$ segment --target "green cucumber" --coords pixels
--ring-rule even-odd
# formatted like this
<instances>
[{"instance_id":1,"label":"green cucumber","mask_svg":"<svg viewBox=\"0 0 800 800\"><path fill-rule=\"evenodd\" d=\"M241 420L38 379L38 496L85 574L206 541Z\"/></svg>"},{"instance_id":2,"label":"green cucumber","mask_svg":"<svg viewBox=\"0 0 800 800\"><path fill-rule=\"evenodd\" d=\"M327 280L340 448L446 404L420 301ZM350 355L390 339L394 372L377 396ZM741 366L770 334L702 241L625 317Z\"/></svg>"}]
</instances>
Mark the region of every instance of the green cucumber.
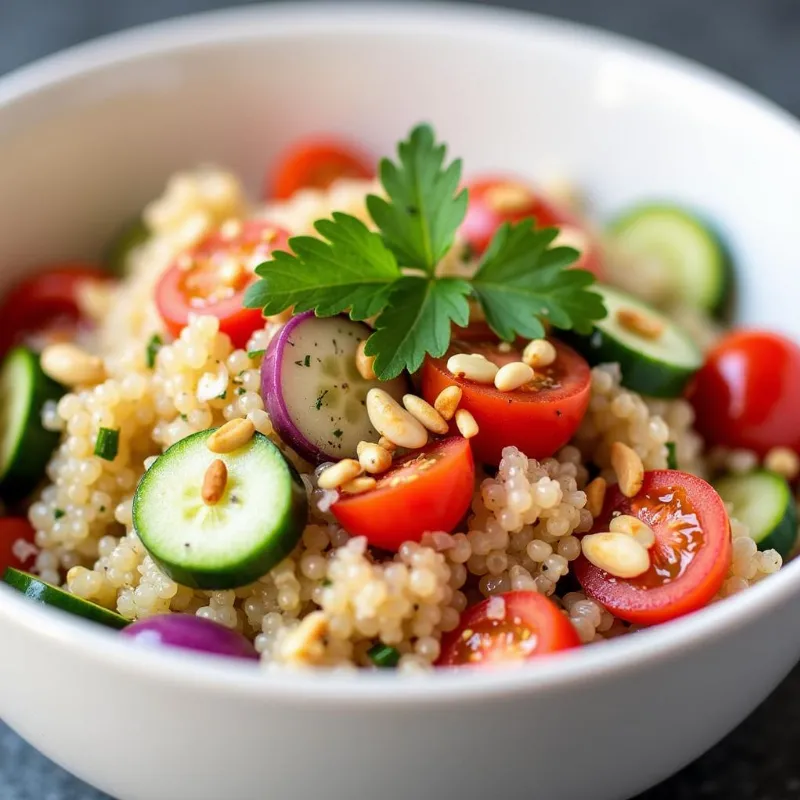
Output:
<instances>
[{"instance_id":1,"label":"green cucumber","mask_svg":"<svg viewBox=\"0 0 800 800\"><path fill-rule=\"evenodd\" d=\"M301 536L308 517L307 493L297 471L267 437L257 433L242 447L225 454L213 453L207 445L212 429L194 434L174 444L146 472L138 485L133 502L134 527L147 551L165 573L178 583L194 588L208 590L232 589L251 583L264 575L293 551ZM225 488L218 502L208 506L202 499L201 490L208 467L218 458L224 462L228 473Z\"/></svg>"},{"instance_id":2,"label":"green cucumber","mask_svg":"<svg viewBox=\"0 0 800 800\"><path fill-rule=\"evenodd\" d=\"M151 234L142 217L138 216L128 221L114 236L106 248L103 258L106 267L114 274L120 276L126 274L128 267L128 259L132 251L147 241Z\"/></svg>"},{"instance_id":3,"label":"green cucumber","mask_svg":"<svg viewBox=\"0 0 800 800\"><path fill-rule=\"evenodd\" d=\"M775 549L784 559L791 553L797 539L798 527L797 508L789 485L783 477L771 471L760 469L744 475L728 475L716 481L714 487L724 501L732 506L732 515L748 527L750 534L760 550Z\"/></svg>"},{"instance_id":4,"label":"green cucumber","mask_svg":"<svg viewBox=\"0 0 800 800\"><path fill-rule=\"evenodd\" d=\"M634 207L616 219L610 227L611 237L625 253L635 259L647 260L650 266L663 271L664 283L669 288L672 302L716 313L724 310L732 291L733 271L729 255L721 239L708 224L687 210L671 204L647 204Z\"/></svg>"},{"instance_id":5,"label":"green cucumber","mask_svg":"<svg viewBox=\"0 0 800 800\"><path fill-rule=\"evenodd\" d=\"M692 377L702 364L702 354L692 340L665 315L644 302L616 289L603 285L596 285L592 289L601 294L608 312L605 318L594 323L594 331L587 336L572 335L569 339L592 365L604 363L620 363L623 386L648 396L666 398L679 397ZM619 313L631 311L642 315L662 327L658 338L649 338L635 332L620 322Z\"/></svg>"},{"instance_id":6,"label":"green cucumber","mask_svg":"<svg viewBox=\"0 0 800 800\"><path fill-rule=\"evenodd\" d=\"M20 499L33 489L45 474L46 465L59 441L60 433L46 430L42 425L41 416L43 406L47 400L57 401L63 394L65 390L45 375L40 367L38 355L26 348L19 346L8 353L0 367L0 495L9 500Z\"/></svg>"},{"instance_id":7,"label":"green cucumber","mask_svg":"<svg viewBox=\"0 0 800 800\"><path fill-rule=\"evenodd\" d=\"M10 586L34 601L50 606L86 619L118 630L127 626L131 622L116 613L45 582L30 574L8 567L3 575L3 581Z\"/></svg>"}]
</instances>

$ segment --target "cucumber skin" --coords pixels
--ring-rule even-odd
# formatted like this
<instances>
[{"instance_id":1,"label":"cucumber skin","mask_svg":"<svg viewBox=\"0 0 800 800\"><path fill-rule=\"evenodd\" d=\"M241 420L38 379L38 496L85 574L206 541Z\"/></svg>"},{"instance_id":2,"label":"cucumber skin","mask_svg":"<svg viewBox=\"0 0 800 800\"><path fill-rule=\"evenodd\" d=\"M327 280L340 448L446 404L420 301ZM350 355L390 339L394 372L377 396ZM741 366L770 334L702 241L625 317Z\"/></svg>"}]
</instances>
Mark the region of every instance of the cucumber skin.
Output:
<instances>
[{"instance_id":1,"label":"cucumber skin","mask_svg":"<svg viewBox=\"0 0 800 800\"><path fill-rule=\"evenodd\" d=\"M8 567L3 576L3 582L30 599L39 603L112 628L118 630L125 628L131 622L122 616L103 607L73 595L59 588L46 583L34 575Z\"/></svg>"},{"instance_id":2,"label":"cucumber skin","mask_svg":"<svg viewBox=\"0 0 800 800\"><path fill-rule=\"evenodd\" d=\"M48 431L41 424L41 410L45 402L49 400L57 401L65 394L65 389L43 373L39 365L38 358L33 352L25 348L15 348L6 357L5 364L12 358L27 358L33 375L33 385L31 401L25 420L22 435L10 457L7 470L0 478L0 496L9 501L15 501L23 498L36 487L44 475L47 464L60 440L60 433L56 431Z\"/></svg>"},{"instance_id":3,"label":"cucumber skin","mask_svg":"<svg viewBox=\"0 0 800 800\"><path fill-rule=\"evenodd\" d=\"M240 562L225 569L203 569L184 566L163 558L154 550L149 547L139 525L140 489L146 485L147 471L141 478L133 501L133 525L150 556L164 573L174 581L190 588L209 591L235 589L254 582L265 575L293 551L300 539L308 519L308 500L305 487L295 467L281 454L290 479L291 499L281 535L272 537L257 553L253 553L245 562ZM210 435L211 430L197 432L175 444L179 445L191 438ZM297 532L296 536L287 535L288 531ZM261 433L255 433L253 437L261 437ZM276 446L267 440L271 448Z\"/></svg>"},{"instance_id":4,"label":"cucumber skin","mask_svg":"<svg viewBox=\"0 0 800 800\"><path fill-rule=\"evenodd\" d=\"M668 367L628 348L602 332L598 327L590 335L582 335L571 332L562 332L558 335L585 357L592 367L600 364L619 363L622 376L622 384L627 388L647 396L668 399L681 396L697 370L693 369L685 369L672 365Z\"/></svg>"}]
</instances>

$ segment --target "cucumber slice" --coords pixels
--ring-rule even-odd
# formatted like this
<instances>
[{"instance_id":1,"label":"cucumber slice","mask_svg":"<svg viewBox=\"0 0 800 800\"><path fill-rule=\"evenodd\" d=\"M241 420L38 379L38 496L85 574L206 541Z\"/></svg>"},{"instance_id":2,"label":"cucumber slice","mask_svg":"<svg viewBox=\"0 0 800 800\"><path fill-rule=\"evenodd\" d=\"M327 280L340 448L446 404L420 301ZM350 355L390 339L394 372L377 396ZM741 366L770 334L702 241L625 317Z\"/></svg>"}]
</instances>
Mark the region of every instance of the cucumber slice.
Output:
<instances>
[{"instance_id":1,"label":"cucumber slice","mask_svg":"<svg viewBox=\"0 0 800 800\"><path fill-rule=\"evenodd\" d=\"M723 311L731 292L733 272L729 255L721 240L709 226L687 210L671 204L649 204L635 207L615 220L610 227L611 237L632 257L646 260L663 274L665 286L669 287L672 301L713 312Z\"/></svg>"},{"instance_id":2,"label":"cucumber slice","mask_svg":"<svg viewBox=\"0 0 800 800\"><path fill-rule=\"evenodd\" d=\"M307 494L298 473L269 439L257 432L245 446L226 454L216 454L207 448L207 439L213 433L212 429L191 435L170 447L147 471L138 485L133 501L133 521L135 529L148 552L166 574L179 583L194 588L210 590L232 589L254 582L290 554L301 537L308 515ZM215 505L206 505L200 494L207 468L215 459L222 459L227 469L227 482L221 498Z\"/></svg>"},{"instance_id":3,"label":"cucumber slice","mask_svg":"<svg viewBox=\"0 0 800 800\"><path fill-rule=\"evenodd\" d=\"M127 272L127 263L130 253L149 239L151 234L142 217L138 216L128 221L116 234L109 243L105 251L103 260L109 271L116 275L121 276Z\"/></svg>"},{"instance_id":4,"label":"cucumber slice","mask_svg":"<svg viewBox=\"0 0 800 800\"><path fill-rule=\"evenodd\" d=\"M667 398L680 396L689 381L702 364L702 354L690 338L666 316L645 303L625 293L607 286L597 285L592 289L602 295L608 312L607 317L596 322L591 335L570 337L576 347L592 365L603 363L620 363L623 386L649 396ZM648 338L623 325L618 316L620 312L636 312L660 325L662 330L658 338Z\"/></svg>"},{"instance_id":5,"label":"cucumber slice","mask_svg":"<svg viewBox=\"0 0 800 800\"><path fill-rule=\"evenodd\" d=\"M765 470L758 470L744 475L732 475L724 477L715 482L715 488L724 501L732 505L732 515L748 526L751 537L755 540L760 550L775 549L784 559L790 554L797 539L798 525L796 505L787 481L781 475Z\"/></svg>"},{"instance_id":6,"label":"cucumber slice","mask_svg":"<svg viewBox=\"0 0 800 800\"><path fill-rule=\"evenodd\" d=\"M3 575L3 581L29 598L35 601L110 627L119 630L127 626L131 622L118 614L45 582L30 574L8 567Z\"/></svg>"},{"instance_id":7,"label":"cucumber slice","mask_svg":"<svg viewBox=\"0 0 800 800\"><path fill-rule=\"evenodd\" d=\"M43 428L41 421L42 407L47 400L58 400L64 392L63 388L46 376L41 369L38 356L27 348L19 347L12 350L5 358L0 369L0 495L10 500L21 498L34 488L44 475L46 465L59 440L59 434Z\"/></svg>"}]
</instances>

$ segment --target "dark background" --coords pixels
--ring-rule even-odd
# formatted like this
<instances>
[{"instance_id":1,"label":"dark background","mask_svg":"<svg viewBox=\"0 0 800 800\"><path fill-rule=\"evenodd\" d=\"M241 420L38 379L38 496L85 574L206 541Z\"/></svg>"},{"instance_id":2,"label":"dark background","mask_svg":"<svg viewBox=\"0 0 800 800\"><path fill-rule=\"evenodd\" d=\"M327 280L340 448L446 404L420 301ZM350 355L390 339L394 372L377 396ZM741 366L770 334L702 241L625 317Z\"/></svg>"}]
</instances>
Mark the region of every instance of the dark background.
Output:
<instances>
[{"instance_id":1,"label":"dark background","mask_svg":"<svg viewBox=\"0 0 800 800\"><path fill-rule=\"evenodd\" d=\"M499 4L534 10L596 25L668 48L729 74L780 103L794 113L800 115L800 4L799 0L507 0ZM670 780L637 800L800 800L800 672L799 668L743 726L701 759ZM0 74L41 56L107 32L184 13L245 3L220 0L0 0ZM0 723L0 800L105 800L105 796L95 792L46 760ZM620 752L620 768L625 769L625 754ZM713 680L713 676L698 676L698 680Z\"/></svg>"}]
</instances>

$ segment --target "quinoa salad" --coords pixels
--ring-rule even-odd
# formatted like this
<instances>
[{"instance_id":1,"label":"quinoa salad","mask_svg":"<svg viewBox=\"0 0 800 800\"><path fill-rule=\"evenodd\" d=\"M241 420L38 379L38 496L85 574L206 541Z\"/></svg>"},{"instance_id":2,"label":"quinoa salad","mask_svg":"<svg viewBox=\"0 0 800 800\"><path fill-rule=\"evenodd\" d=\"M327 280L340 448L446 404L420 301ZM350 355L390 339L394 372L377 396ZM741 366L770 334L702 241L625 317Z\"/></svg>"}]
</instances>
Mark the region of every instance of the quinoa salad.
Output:
<instances>
[{"instance_id":1,"label":"quinoa salad","mask_svg":"<svg viewBox=\"0 0 800 800\"><path fill-rule=\"evenodd\" d=\"M656 626L720 601L775 573L793 555L798 538L795 484L800 468L800 348L780 334L732 327L727 317L736 280L733 254L703 211L660 200L632 205L600 227L574 187L560 180L536 184L521 174L472 176L424 124L399 143L396 155L381 160L334 136L297 141L270 167L260 198L247 197L238 176L208 165L170 176L163 191L108 246L101 263L58 263L33 270L1 297L0 576L27 597L111 628L141 646L172 647L259 661L268 668L425 669L519 664Z\"/></svg>"}]
</instances>

